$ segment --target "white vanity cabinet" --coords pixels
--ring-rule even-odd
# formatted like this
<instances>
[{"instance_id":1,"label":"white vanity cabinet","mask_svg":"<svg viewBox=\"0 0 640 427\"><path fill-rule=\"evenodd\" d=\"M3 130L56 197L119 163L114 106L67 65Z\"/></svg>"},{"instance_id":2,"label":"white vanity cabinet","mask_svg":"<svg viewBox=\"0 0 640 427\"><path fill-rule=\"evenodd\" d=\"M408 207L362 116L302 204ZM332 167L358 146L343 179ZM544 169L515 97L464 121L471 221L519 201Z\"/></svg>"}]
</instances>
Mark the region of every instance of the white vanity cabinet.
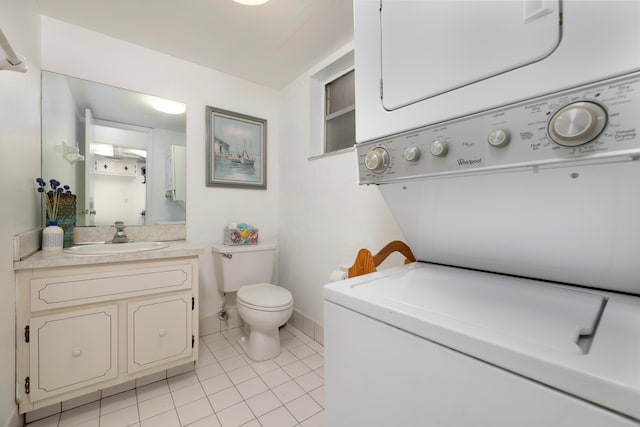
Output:
<instances>
[{"instance_id":1,"label":"white vanity cabinet","mask_svg":"<svg viewBox=\"0 0 640 427\"><path fill-rule=\"evenodd\" d=\"M17 300L16 324L18 341L16 345L17 397L20 413L26 412L126 382L196 360L198 353L198 256L183 256L172 258L146 259L130 261L20 269L16 270Z\"/></svg>"}]
</instances>

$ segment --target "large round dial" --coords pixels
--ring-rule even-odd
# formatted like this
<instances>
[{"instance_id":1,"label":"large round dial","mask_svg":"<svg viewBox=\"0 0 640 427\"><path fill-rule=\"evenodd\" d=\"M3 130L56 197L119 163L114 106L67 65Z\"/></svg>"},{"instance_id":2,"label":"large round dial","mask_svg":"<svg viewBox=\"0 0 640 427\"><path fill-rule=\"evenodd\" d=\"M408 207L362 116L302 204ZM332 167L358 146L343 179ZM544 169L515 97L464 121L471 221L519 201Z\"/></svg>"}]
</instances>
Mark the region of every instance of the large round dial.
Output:
<instances>
[{"instance_id":1,"label":"large round dial","mask_svg":"<svg viewBox=\"0 0 640 427\"><path fill-rule=\"evenodd\" d=\"M381 147L377 147L368 152L365 158L365 167L371 171L376 173L380 173L386 170L389 165L389 155L386 149Z\"/></svg>"},{"instance_id":2,"label":"large round dial","mask_svg":"<svg viewBox=\"0 0 640 427\"><path fill-rule=\"evenodd\" d=\"M570 104L560 109L554 114L549 122L548 129L549 137L557 144L570 147L577 146L588 143L598 137L605 127L607 120L607 114L605 109L598 104L593 102L584 101Z\"/></svg>"}]
</instances>

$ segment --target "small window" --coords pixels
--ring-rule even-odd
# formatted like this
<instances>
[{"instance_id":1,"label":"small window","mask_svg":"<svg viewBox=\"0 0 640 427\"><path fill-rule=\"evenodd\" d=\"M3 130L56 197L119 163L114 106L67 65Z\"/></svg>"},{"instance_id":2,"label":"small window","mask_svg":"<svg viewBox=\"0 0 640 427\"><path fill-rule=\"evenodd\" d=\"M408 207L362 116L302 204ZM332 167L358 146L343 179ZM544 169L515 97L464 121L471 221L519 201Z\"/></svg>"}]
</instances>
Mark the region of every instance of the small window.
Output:
<instances>
[{"instance_id":1,"label":"small window","mask_svg":"<svg viewBox=\"0 0 640 427\"><path fill-rule=\"evenodd\" d=\"M355 143L355 102L354 71L352 70L325 85L325 153L332 152L352 147Z\"/></svg>"}]
</instances>

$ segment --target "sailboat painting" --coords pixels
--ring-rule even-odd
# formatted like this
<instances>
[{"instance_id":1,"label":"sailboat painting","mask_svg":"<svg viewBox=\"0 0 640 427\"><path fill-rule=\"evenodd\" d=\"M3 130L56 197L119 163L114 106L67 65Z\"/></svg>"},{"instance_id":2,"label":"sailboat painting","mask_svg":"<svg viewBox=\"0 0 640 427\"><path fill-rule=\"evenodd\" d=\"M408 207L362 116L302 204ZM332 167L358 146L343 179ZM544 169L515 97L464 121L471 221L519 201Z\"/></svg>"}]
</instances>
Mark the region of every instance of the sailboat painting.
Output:
<instances>
[{"instance_id":1,"label":"sailboat painting","mask_svg":"<svg viewBox=\"0 0 640 427\"><path fill-rule=\"evenodd\" d=\"M207 186L218 186L262 189L266 189L266 146L267 120L229 111L206 106L207 128Z\"/></svg>"}]
</instances>

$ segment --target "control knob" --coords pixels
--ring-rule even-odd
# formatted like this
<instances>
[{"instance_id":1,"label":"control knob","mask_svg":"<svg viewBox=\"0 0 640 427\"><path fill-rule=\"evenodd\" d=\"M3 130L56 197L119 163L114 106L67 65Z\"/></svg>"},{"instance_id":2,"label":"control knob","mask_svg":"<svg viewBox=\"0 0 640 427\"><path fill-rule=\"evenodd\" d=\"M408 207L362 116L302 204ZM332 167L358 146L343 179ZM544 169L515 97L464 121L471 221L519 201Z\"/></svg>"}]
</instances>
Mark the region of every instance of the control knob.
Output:
<instances>
[{"instance_id":1,"label":"control knob","mask_svg":"<svg viewBox=\"0 0 640 427\"><path fill-rule=\"evenodd\" d=\"M406 147L403 153L403 157L408 161L417 161L420 157L420 153L421 155L420 149L414 145L413 145Z\"/></svg>"},{"instance_id":2,"label":"control knob","mask_svg":"<svg viewBox=\"0 0 640 427\"><path fill-rule=\"evenodd\" d=\"M487 139L489 144L494 147L499 148L506 146L510 141L510 132L505 129L496 129L491 131Z\"/></svg>"},{"instance_id":3,"label":"control knob","mask_svg":"<svg viewBox=\"0 0 640 427\"><path fill-rule=\"evenodd\" d=\"M367 169L375 173L380 173L384 171L388 168L389 164L389 155L386 149L380 147L376 147L367 153L364 162Z\"/></svg>"},{"instance_id":4,"label":"control knob","mask_svg":"<svg viewBox=\"0 0 640 427\"><path fill-rule=\"evenodd\" d=\"M573 147L588 143L598 137L605 127L607 120L607 112L602 106L593 102L584 101L570 104L555 112L550 121L548 127L548 133L551 140L562 146Z\"/></svg>"},{"instance_id":5,"label":"control knob","mask_svg":"<svg viewBox=\"0 0 640 427\"><path fill-rule=\"evenodd\" d=\"M434 141L433 141L431 146L430 151L433 156L439 157L443 157L447 154L448 150L448 143L444 141L436 140Z\"/></svg>"}]
</instances>

